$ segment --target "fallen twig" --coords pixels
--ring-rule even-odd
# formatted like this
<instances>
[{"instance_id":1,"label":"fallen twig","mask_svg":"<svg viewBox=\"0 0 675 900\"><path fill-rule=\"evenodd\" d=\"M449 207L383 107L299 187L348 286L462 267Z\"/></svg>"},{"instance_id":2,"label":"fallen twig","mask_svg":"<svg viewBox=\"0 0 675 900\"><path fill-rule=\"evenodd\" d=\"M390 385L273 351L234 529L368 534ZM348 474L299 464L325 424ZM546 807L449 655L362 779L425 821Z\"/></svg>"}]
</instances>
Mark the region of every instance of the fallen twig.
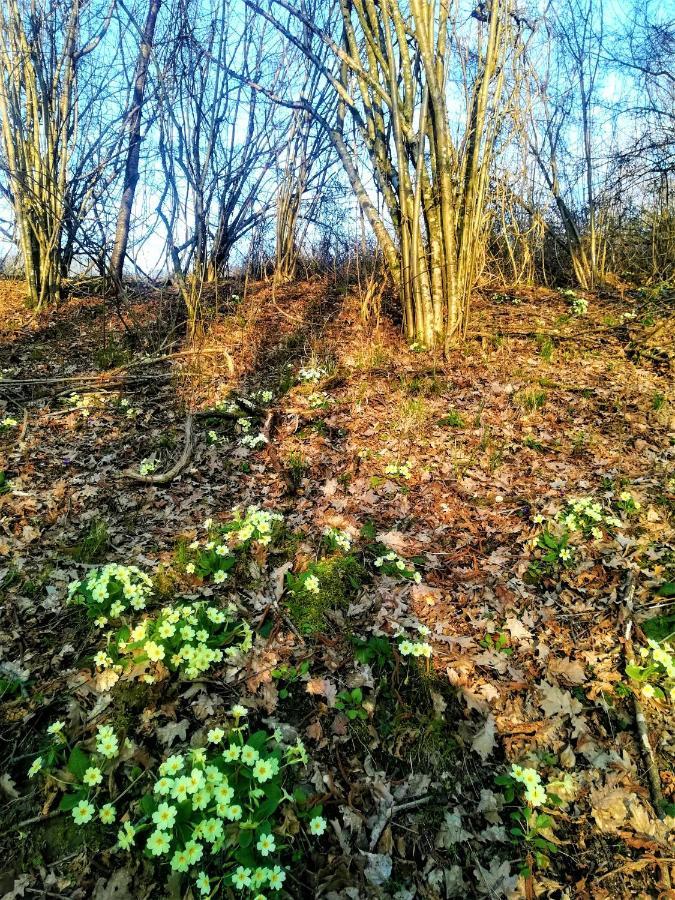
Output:
<instances>
[{"instance_id":1,"label":"fallen twig","mask_svg":"<svg viewBox=\"0 0 675 900\"><path fill-rule=\"evenodd\" d=\"M656 864L661 865L665 863L670 864L675 863L675 858L642 857L641 859L631 861L623 865L600 876L596 879L598 883L608 878L619 874L623 872L632 871L638 871L644 867Z\"/></svg>"},{"instance_id":2,"label":"fallen twig","mask_svg":"<svg viewBox=\"0 0 675 900\"><path fill-rule=\"evenodd\" d=\"M271 439L271 433L274 425L275 415L275 410L270 410L267 415L261 431L261 433L265 439L268 445Z\"/></svg>"},{"instance_id":3,"label":"fallen twig","mask_svg":"<svg viewBox=\"0 0 675 900\"><path fill-rule=\"evenodd\" d=\"M658 768L648 732L648 726L638 690L634 688L633 696L636 724L647 772L653 804L659 818L664 819L663 802L663 796ZM636 585L634 572L630 572L627 579L623 601L622 619L625 626L624 639L624 653L627 665L633 665L635 661L635 655L632 640L633 621L632 617L633 609L633 601Z\"/></svg>"},{"instance_id":4,"label":"fallen twig","mask_svg":"<svg viewBox=\"0 0 675 900\"><path fill-rule=\"evenodd\" d=\"M386 826L393 818L398 813L418 808L427 804L434 799L433 795L426 795L417 799L398 804L392 804L388 807L375 825L372 832L369 848L370 852L373 852Z\"/></svg>"},{"instance_id":5,"label":"fallen twig","mask_svg":"<svg viewBox=\"0 0 675 900\"><path fill-rule=\"evenodd\" d=\"M24 408L22 425L18 437L18 443L21 444L24 440L27 432L28 424L28 420L29 416L27 407Z\"/></svg>"},{"instance_id":6,"label":"fallen twig","mask_svg":"<svg viewBox=\"0 0 675 900\"><path fill-rule=\"evenodd\" d=\"M185 426L185 439L183 451L178 461L167 472L156 474L143 475L139 472L131 470L126 470L121 474L135 481L146 484L165 484L170 482L186 468L190 461L194 447L194 417L191 413L186 419Z\"/></svg>"},{"instance_id":7,"label":"fallen twig","mask_svg":"<svg viewBox=\"0 0 675 900\"><path fill-rule=\"evenodd\" d=\"M665 819L664 802L659 771L655 755L650 741L648 724L642 704L640 700L638 687L634 682L633 687L633 699L636 728L639 736L640 748L646 768L652 802L655 812L659 819ZM625 588L621 613L621 621L625 625L624 640L624 654L627 666L635 663L635 655L632 640L633 621L632 617L634 596L636 587L636 578L635 573L631 571L628 575ZM667 864L661 864L660 867L664 883L669 890L671 886L669 871Z\"/></svg>"},{"instance_id":8,"label":"fallen twig","mask_svg":"<svg viewBox=\"0 0 675 900\"><path fill-rule=\"evenodd\" d=\"M35 384L72 383L91 381L102 381L129 380L129 376L123 373L130 369L156 364L178 358L187 356L219 354L226 357L231 374L234 374L234 365L230 355L226 350L222 349L210 349L181 351L156 357L148 357L132 361L108 372L96 373L84 373L73 376L55 376L44 378L10 379L0 379L0 388ZM167 377L169 373L162 373L161 375L147 376L134 376L134 379L158 377Z\"/></svg>"},{"instance_id":9,"label":"fallen twig","mask_svg":"<svg viewBox=\"0 0 675 900\"><path fill-rule=\"evenodd\" d=\"M166 372L147 375L130 376L125 374L88 374L84 373L77 376L57 376L44 378L26 379L0 379L0 389L6 386L11 387L29 385L43 385L65 383L83 383L112 381L113 383L146 380L171 377L171 372ZM69 388L59 393L68 393Z\"/></svg>"},{"instance_id":10,"label":"fallen twig","mask_svg":"<svg viewBox=\"0 0 675 900\"><path fill-rule=\"evenodd\" d=\"M23 820L0 833L0 838L10 833L17 832L21 829L34 824L45 822L62 814L62 810L55 810L43 815L39 815Z\"/></svg>"}]
</instances>

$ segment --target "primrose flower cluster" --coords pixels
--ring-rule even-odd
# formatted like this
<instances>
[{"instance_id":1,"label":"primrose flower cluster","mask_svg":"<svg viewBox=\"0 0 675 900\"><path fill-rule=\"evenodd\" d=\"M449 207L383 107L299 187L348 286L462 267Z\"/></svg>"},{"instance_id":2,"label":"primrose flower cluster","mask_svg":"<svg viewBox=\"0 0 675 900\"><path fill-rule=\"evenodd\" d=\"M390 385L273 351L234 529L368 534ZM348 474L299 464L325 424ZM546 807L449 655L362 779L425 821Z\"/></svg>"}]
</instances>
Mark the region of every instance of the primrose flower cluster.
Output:
<instances>
[{"instance_id":1,"label":"primrose flower cluster","mask_svg":"<svg viewBox=\"0 0 675 900\"><path fill-rule=\"evenodd\" d=\"M603 524L607 529L620 528L624 525L619 518L606 512L601 503L591 497L571 498L559 513L556 520L570 532L580 532L586 537L592 537L596 539L604 538Z\"/></svg>"},{"instance_id":2,"label":"primrose flower cluster","mask_svg":"<svg viewBox=\"0 0 675 900\"><path fill-rule=\"evenodd\" d=\"M0 430L8 430L18 425L18 421L12 417L6 416L0 422Z\"/></svg>"},{"instance_id":3,"label":"primrose flower cluster","mask_svg":"<svg viewBox=\"0 0 675 900\"><path fill-rule=\"evenodd\" d=\"M301 367L298 372L298 377L299 381L308 383L320 381L327 376L328 373L326 368L321 366L307 366L305 367Z\"/></svg>"},{"instance_id":4,"label":"primrose flower cluster","mask_svg":"<svg viewBox=\"0 0 675 900\"><path fill-rule=\"evenodd\" d=\"M251 399L255 402L262 405L266 405L272 402L274 398L274 394L271 390L265 389L261 389L256 391L251 394Z\"/></svg>"},{"instance_id":5,"label":"primrose flower cluster","mask_svg":"<svg viewBox=\"0 0 675 900\"><path fill-rule=\"evenodd\" d=\"M106 796L111 781L105 777L119 751L119 740L110 726L100 726L95 738L95 753L90 757L80 746L74 747L66 764L76 780L61 801L61 809L70 811L75 825L86 826L97 817L103 825L117 827L116 850L129 853L144 846L146 853L175 873L192 878L199 895L214 897L220 889L259 894L261 890L276 892L282 889L287 873L280 863L280 855L290 840L279 828L284 817L281 805L293 801L284 787L284 775L292 765L307 765L308 757L302 742L283 747L281 734L258 731L246 738L248 710L236 704L230 712L234 722L211 728L207 735L207 746L168 756L159 766L152 789L139 796L129 796L127 810L117 810L122 796ZM328 827L320 806L296 811L296 817L307 821L307 832L320 837ZM48 770L40 758L31 765L31 777Z\"/></svg>"},{"instance_id":6,"label":"primrose flower cluster","mask_svg":"<svg viewBox=\"0 0 675 900\"><path fill-rule=\"evenodd\" d=\"M102 394L95 392L82 396L75 391L65 398L66 405L78 410L84 418L89 417L92 407L100 406L104 399Z\"/></svg>"},{"instance_id":7,"label":"primrose flower cluster","mask_svg":"<svg viewBox=\"0 0 675 900\"><path fill-rule=\"evenodd\" d=\"M282 514L267 510L251 505L247 509L243 518L238 507L233 510L233 521L224 526L224 530L228 535L230 540L236 548L244 547L248 548L254 541L264 546L270 545L284 519Z\"/></svg>"},{"instance_id":8,"label":"primrose flower cluster","mask_svg":"<svg viewBox=\"0 0 675 900\"><path fill-rule=\"evenodd\" d=\"M395 551L389 551L377 557L374 562L375 567L379 569L383 574L420 584L422 580L422 576L415 568L414 564L401 558Z\"/></svg>"},{"instance_id":9,"label":"primrose flower cluster","mask_svg":"<svg viewBox=\"0 0 675 900\"><path fill-rule=\"evenodd\" d=\"M237 421L238 430L242 433L241 443L248 448L253 449L267 443L267 438L260 432L256 434L253 433L253 418L246 416L238 416Z\"/></svg>"},{"instance_id":10,"label":"primrose flower cluster","mask_svg":"<svg viewBox=\"0 0 675 900\"><path fill-rule=\"evenodd\" d=\"M581 316L585 315L588 310L588 300L576 294L575 290L569 289L560 289L560 294L566 299L569 304L570 310L574 315Z\"/></svg>"},{"instance_id":11,"label":"primrose flower cluster","mask_svg":"<svg viewBox=\"0 0 675 900\"><path fill-rule=\"evenodd\" d=\"M249 434L244 435L241 440L242 445L250 449L256 449L267 444L268 440L262 432L255 435Z\"/></svg>"},{"instance_id":12,"label":"primrose flower cluster","mask_svg":"<svg viewBox=\"0 0 675 900\"><path fill-rule=\"evenodd\" d=\"M129 399L124 397L112 402L125 414L126 418L131 419L136 419L141 411L142 410L132 407Z\"/></svg>"},{"instance_id":13,"label":"primrose flower cluster","mask_svg":"<svg viewBox=\"0 0 675 900\"><path fill-rule=\"evenodd\" d=\"M432 654L432 645L427 641L420 641L408 638L403 632L396 637L399 641L398 648L400 654L405 657L420 657L430 659ZM423 637L427 637L430 633L429 628L420 624L417 628L418 633Z\"/></svg>"},{"instance_id":14,"label":"primrose flower cluster","mask_svg":"<svg viewBox=\"0 0 675 900\"><path fill-rule=\"evenodd\" d=\"M321 582L319 578L315 573L315 568L311 566L305 571L300 573L296 576L292 572L288 572L286 576L286 580L291 593L296 595L304 592L314 595L318 595L321 591Z\"/></svg>"},{"instance_id":15,"label":"primrose flower cluster","mask_svg":"<svg viewBox=\"0 0 675 900\"><path fill-rule=\"evenodd\" d=\"M588 539L602 540L606 534L623 527L623 522L600 502L590 497L570 498L557 514L554 520L547 522L543 514L538 513L533 516L534 524L545 525L544 531L532 540L532 549L539 548L545 551L540 560L541 565L555 570L559 565L567 566L573 564L576 550L571 541L575 535ZM629 492L623 492L615 503L618 508L631 514L640 508Z\"/></svg>"},{"instance_id":16,"label":"primrose flower cluster","mask_svg":"<svg viewBox=\"0 0 675 900\"><path fill-rule=\"evenodd\" d=\"M40 773L47 776L55 766L65 766L74 778L71 784L73 791L63 798L60 809L70 811L75 824L85 824L92 820L96 811L93 800L103 788L105 776L110 768L110 761L116 758L120 751L119 740L112 727L107 725L100 725L93 740L93 751L91 755L85 753L81 746L70 747L65 732L65 723L57 720L47 728L47 734L52 741L33 762L28 770L28 777L32 779ZM103 824L112 824L116 818L116 809L109 802L100 807L99 817Z\"/></svg>"},{"instance_id":17,"label":"primrose flower cluster","mask_svg":"<svg viewBox=\"0 0 675 900\"><path fill-rule=\"evenodd\" d=\"M521 766L515 764L511 766L510 777L515 781L523 786L525 790L523 797L530 807L539 807L546 803L547 797L547 792L541 781L541 777L535 769Z\"/></svg>"},{"instance_id":18,"label":"primrose flower cluster","mask_svg":"<svg viewBox=\"0 0 675 900\"><path fill-rule=\"evenodd\" d=\"M38 773L49 770L63 754L67 747L67 741L65 733L65 722L61 720L57 720L49 725L45 732L50 739L50 743L43 748L39 756L36 757L27 772L29 778L34 778Z\"/></svg>"},{"instance_id":19,"label":"primrose flower cluster","mask_svg":"<svg viewBox=\"0 0 675 900\"><path fill-rule=\"evenodd\" d=\"M327 527L324 531L324 536L328 545L331 549L338 550L348 553L352 547L352 539L350 535L347 531L331 527Z\"/></svg>"},{"instance_id":20,"label":"primrose flower cluster","mask_svg":"<svg viewBox=\"0 0 675 900\"><path fill-rule=\"evenodd\" d=\"M664 701L668 699L675 704L675 654L666 642L660 643L652 639L648 639L648 646L640 649L641 664L629 664L626 668L626 674L641 684L641 692L644 697Z\"/></svg>"},{"instance_id":21,"label":"primrose flower cluster","mask_svg":"<svg viewBox=\"0 0 675 900\"><path fill-rule=\"evenodd\" d=\"M68 594L69 602L86 605L89 613L99 627L105 627L109 618L116 619L129 610L139 611L145 609L152 592L152 579L135 566L127 566L111 563L99 568L92 570L84 581L76 580L69 585Z\"/></svg>"},{"instance_id":22,"label":"primrose flower cluster","mask_svg":"<svg viewBox=\"0 0 675 900\"><path fill-rule=\"evenodd\" d=\"M135 664L146 662L150 665L160 663L171 671L179 671L188 678L193 680L227 657L247 652L252 648L253 632L245 620L237 620L236 608L232 605L224 611L203 601L163 608L156 616L147 618L132 628L122 628L109 648L120 658L116 661L102 651L94 659L100 669L110 668L126 660ZM144 680L151 683L154 679L154 675L146 673Z\"/></svg>"},{"instance_id":23,"label":"primrose flower cluster","mask_svg":"<svg viewBox=\"0 0 675 900\"><path fill-rule=\"evenodd\" d=\"M616 504L620 509L630 514L636 513L640 508L641 504L635 499L631 493L627 491L620 492L619 498Z\"/></svg>"},{"instance_id":24,"label":"primrose flower cluster","mask_svg":"<svg viewBox=\"0 0 675 900\"><path fill-rule=\"evenodd\" d=\"M327 392L316 392L311 394L307 398L307 403L310 409L324 409L331 405L334 402L332 397Z\"/></svg>"},{"instance_id":25,"label":"primrose flower cluster","mask_svg":"<svg viewBox=\"0 0 675 900\"><path fill-rule=\"evenodd\" d=\"M156 461L149 458L144 458L141 462L139 466L139 475L145 476L151 474L156 470L157 466Z\"/></svg>"},{"instance_id":26,"label":"primrose flower cluster","mask_svg":"<svg viewBox=\"0 0 675 900\"><path fill-rule=\"evenodd\" d=\"M394 477L399 477L408 480L412 477L412 468L410 462L399 464L387 464L384 469L384 474Z\"/></svg>"},{"instance_id":27,"label":"primrose flower cluster","mask_svg":"<svg viewBox=\"0 0 675 900\"><path fill-rule=\"evenodd\" d=\"M212 577L215 584L224 582L237 560L236 554L248 550L254 542L262 546L268 546L276 539L283 521L283 515L251 505L243 515L239 508L232 509L233 517L229 523L215 524L212 519L208 519L203 523L208 535L206 541L195 540L188 545L189 559L185 566L186 574L195 574L203 578Z\"/></svg>"}]
</instances>

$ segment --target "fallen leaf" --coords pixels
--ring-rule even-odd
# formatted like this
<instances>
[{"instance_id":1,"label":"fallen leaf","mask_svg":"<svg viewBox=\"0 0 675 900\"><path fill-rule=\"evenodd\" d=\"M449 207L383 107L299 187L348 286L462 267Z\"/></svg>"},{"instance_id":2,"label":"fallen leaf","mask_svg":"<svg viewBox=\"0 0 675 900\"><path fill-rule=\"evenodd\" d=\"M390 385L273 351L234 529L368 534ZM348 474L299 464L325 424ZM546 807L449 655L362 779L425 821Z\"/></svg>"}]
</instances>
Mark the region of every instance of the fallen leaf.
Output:
<instances>
[{"instance_id":1,"label":"fallen leaf","mask_svg":"<svg viewBox=\"0 0 675 900\"><path fill-rule=\"evenodd\" d=\"M20 795L16 788L13 778L7 773L3 773L0 777L0 793L10 800L17 799Z\"/></svg>"},{"instance_id":2,"label":"fallen leaf","mask_svg":"<svg viewBox=\"0 0 675 900\"><path fill-rule=\"evenodd\" d=\"M380 886L389 880L392 870L392 861L391 856L384 854L379 854L369 853L362 851L362 855L366 858L367 864L364 873L367 882L376 886Z\"/></svg>"},{"instance_id":3,"label":"fallen leaf","mask_svg":"<svg viewBox=\"0 0 675 900\"><path fill-rule=\"evenodd\" d=\"M494 750L495 746L495 720L494 715L490 714L481 728L474 737L471 747L471 749L479 755L484 763Z\"/></svg>"},{"instance_id":4,"label":"fallen leaf","mask_svg":"<svg viewBox=\"0 0 675 900\"><path fill-rule=\"evenodd\" d=\"M571 684L576 685L580 685L586 681L586 677L584 665L580 661L567 658L561 658L549 657L548 664L549 672L562 677Z\"/></svg>"},{"instance_id":5,"label":"fallen leaf","mask_svg":"<svg viewBox=\"0 0 675 900\"><path fill-rule=\"evenodd\" d=\"M335 684L327 679L312 678L306 683L306 692L311 695L320 695L326 697L329 707L333 707L337 693L337 688Z\"/></svg>"},{"instance_id":6,"label":"fallen leaf","mask_svg":"<svg viewBox=\"0 0 675 900\"><path fill-rule=\"evenodd\" d=\"M189 723L188 719L182 719L176 722L169 722L167 725L156 728L157 735L160 740L165 746L170 747L176 739L185 740Z\"/></svg>"}]
</instances>

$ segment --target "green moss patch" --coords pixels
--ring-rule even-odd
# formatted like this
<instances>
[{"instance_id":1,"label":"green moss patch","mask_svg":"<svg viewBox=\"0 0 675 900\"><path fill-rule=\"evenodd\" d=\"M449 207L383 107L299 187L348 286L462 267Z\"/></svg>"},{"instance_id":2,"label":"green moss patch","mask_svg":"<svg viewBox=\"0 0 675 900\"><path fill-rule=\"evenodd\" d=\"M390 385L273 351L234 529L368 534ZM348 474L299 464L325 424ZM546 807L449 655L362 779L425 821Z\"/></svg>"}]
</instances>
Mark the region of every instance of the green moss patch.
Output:
<instances>
[{"instance_id":1,"label":"green moss patch","mask_svg":"<svg viewBox=\"0 0 675 900\"><path fill-rule=\"evenodd\" d=\"M322 560L312 565L309 571L319 580L319 589L317 593L311 592L300 586L294 587L291 579L291 591L288 596L285 605L291 619L301 633L308 635L323 631L326 626L326 612L332 609L345 609L358 592L364 577L364 570L353 556L341 556L337 555Z\"/></svg>"}]
</instances>

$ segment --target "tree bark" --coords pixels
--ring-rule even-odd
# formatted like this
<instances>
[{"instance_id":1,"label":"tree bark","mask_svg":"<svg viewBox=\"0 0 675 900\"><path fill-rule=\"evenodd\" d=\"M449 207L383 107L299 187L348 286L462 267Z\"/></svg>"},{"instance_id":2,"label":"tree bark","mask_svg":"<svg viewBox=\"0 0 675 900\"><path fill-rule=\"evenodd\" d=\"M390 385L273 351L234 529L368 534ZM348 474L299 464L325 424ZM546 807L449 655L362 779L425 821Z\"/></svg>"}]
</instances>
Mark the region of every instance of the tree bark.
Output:
<instances>
[{"instance_id":1,"label":"tree bark","mask_svg":"<svg viewBox=\"0 0 675 900\"><path fill-rule=\"evenodd\" d=\"M156 24L162 0L150 0L147 16L136 63L132 105L129 117L129 126L130 136L125 168L122 197L118 217L110 267L116 284L121 284L128 243L132 208L139 175L142 112L145 99L145 89Z\"/></svg>"}]
</instances>

